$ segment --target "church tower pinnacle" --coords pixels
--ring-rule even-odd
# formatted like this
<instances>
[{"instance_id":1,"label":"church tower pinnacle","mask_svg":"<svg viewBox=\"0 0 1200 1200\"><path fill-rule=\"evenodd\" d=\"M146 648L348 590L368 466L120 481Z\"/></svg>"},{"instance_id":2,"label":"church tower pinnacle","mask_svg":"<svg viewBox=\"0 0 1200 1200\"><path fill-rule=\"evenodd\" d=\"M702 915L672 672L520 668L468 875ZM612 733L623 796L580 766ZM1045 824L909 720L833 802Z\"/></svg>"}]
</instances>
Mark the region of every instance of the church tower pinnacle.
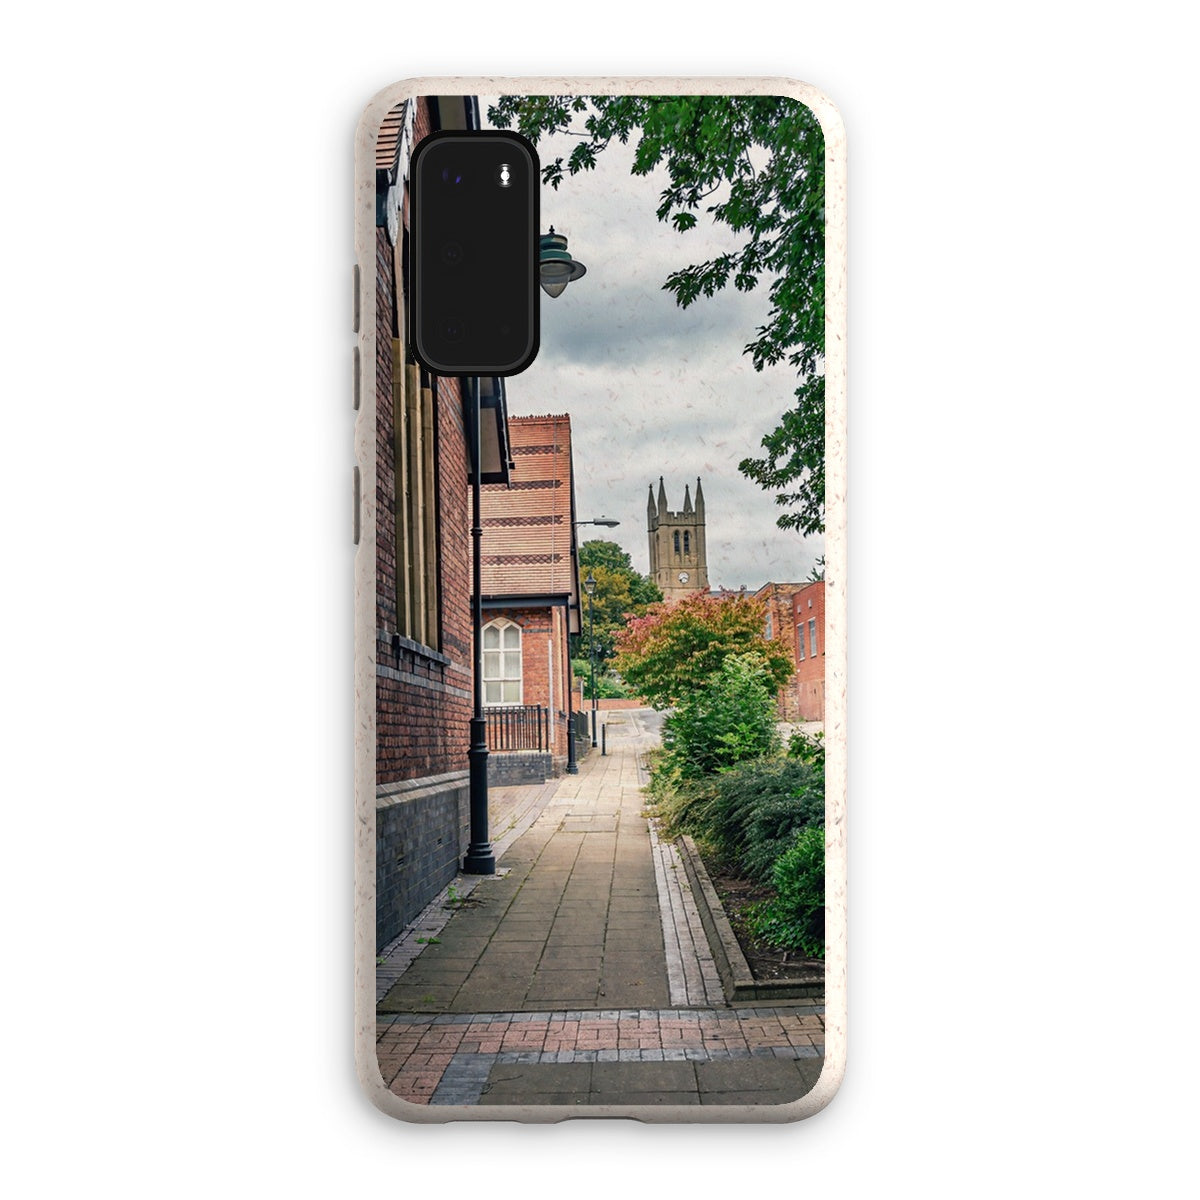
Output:
<instances>
[{"instance_id":1,"label":"church tower pinnacle","mask_svg":"<svg viewBox=\"0 0 1200 1200\"><path fill-rule=\"evenodd\" d=\"M707 563L704 502L700 481L698 477L695 505L691 499L690 486L686 485L682 511L674 512L668 509L664 480L661 476L656 506L653 500L653 487L651 483L647 515L651 577L667 600L676 600L709 587Z\"/></svg>"}]
</instances>

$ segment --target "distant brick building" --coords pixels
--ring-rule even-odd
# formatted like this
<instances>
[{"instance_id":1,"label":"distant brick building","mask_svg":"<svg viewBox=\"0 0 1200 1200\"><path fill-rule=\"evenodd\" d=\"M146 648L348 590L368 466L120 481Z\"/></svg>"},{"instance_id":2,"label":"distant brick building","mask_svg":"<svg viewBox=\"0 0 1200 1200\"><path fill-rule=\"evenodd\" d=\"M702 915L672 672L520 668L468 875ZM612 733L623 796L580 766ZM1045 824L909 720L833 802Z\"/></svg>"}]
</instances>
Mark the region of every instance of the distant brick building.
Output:
<instances>
[{"instance_id":1,"label":"distant brick building","mask_svg":"<svg viewBox=\"0 0 1200 1200\"><path fill-rule=\"evenodd\" d=\"M794 681L797 694L799 719L803 721L823 721L825 713L825 586L824 580L805 584L792 598L792 628L797 669Z\"/></svg>"},{"instance_id":2,"label":"distant brick building","mask_svg":"<svg viewBox=\"0 0 1200 1200\"><path fill-rule=\"evenodd\" d=\"M511 417L508 422L508 442L512 463L509 484L484 487L482 502L482 582L485 714L489 722L489 773L500 783L560 772L567 765L572 678L568 636L580 632L580 595L570 418L565 415ZM539 724L548 737L534 737Z\"/></svg>"},{"instance_id":3,"label":"distant brick building","mask_svg":"<svg viewBox=\"0 0 1200 1200\"><path fill-rule=\"evenodd\" d=\"M772 582L763 585L753 594L765 607L764 637L782 643L790 655L795 659L795 641L793 627L793 597L806 585L794 582L776 583ZM797 678L794 674L781 688L778 695L778 715L780 720L794 722L801 721L801 698Z\"/></svg>"}]
</instances>

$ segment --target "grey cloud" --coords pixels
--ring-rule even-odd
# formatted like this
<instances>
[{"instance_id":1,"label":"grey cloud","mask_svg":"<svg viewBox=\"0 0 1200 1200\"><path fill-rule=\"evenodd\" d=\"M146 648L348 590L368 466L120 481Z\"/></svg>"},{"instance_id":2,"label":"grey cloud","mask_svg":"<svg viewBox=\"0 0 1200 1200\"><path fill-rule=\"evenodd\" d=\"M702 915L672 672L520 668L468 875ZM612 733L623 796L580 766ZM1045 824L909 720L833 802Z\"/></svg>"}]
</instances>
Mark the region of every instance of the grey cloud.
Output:
<instances>
[{"instance_id":1,"label":"grey cloud","mask_svg":"<svg viewBox=\"0 0 1200 1200\"><path fill-rule=\"evenodd\" d=\"M508 381L510 413L570 412L572 422L578 515L585 520L602 514L622 521L616 530L581 528L581 537L609 537L629 551L638 570L647 571L646 489L663 475L671 508L682 508L684 486L701 476L705 490L710 578L714 585L756 587L767 581L803 580L823 550L823 540L778 529L775 499L738 473L737 461L758 452L761 440L793 401L796 373L783 365L757 373L741 350L767 316L766 287L742 294L730 289L682 310L662 287L670 272L726 251L738 242L735 234L705 222L682 235L654 216L666 175L661 169L649 177L631 176L632 147L612 146L601 156L596 169L566 180L558 191L543 191L543 223L568 236L572 254L587 266L588 273L556 299L542 298L542 348L532 368ZM563 137L538 146L542 160L570 152L576 141Z\"/></svg>"}]
</instances>

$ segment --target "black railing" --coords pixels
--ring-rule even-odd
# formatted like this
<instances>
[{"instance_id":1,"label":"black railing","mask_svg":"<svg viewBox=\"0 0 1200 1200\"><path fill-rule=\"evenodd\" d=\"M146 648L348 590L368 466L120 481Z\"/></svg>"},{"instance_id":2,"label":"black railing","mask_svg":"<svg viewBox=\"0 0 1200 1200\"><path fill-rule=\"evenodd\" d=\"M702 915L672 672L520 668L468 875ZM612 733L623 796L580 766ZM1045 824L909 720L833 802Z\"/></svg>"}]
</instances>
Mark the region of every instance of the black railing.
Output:
<instances>
[{"instance_id":1,"label":"black railing","mask_svg":"<svg viewBox=\"0 0 1200 1200\"><path fill-rule=\"evenodd\" d=\"M487 727L488 751L544 751L550 747L550 712L547 707L535 705L490 706L484 709Z\"/></svg>"}]
</instances>

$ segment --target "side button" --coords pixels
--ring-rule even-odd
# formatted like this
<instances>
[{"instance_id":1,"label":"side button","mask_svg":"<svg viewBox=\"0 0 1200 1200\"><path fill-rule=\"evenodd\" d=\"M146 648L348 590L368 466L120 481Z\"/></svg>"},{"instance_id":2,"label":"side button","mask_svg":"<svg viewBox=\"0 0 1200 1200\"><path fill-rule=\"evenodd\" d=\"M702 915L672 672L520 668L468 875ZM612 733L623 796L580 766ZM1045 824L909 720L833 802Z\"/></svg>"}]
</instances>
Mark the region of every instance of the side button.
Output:
<instances>
[{"instance_id":1,"label":"side button","mask_svg":"<svg viewBox=\"0 0 1200 1200\"><path fill-rule=\"evenodd\" d=\"M353 351L353 407L355 411L359 410L360 404L361 382L361 359L359 347L355 347Z\"/></svg>"},{"instance_id":2,"label":"side button","mask_svg":"<svg viewBox=\"0 0 1200 1200\"><path fill-rule=\"evenodd\" d=\"M360 538L360 468L356 465L353 470L353 544L358 546Z\"/></svg>"},{"instance_id":3,"label":"side button","mask_svg":"<svg viewBox=\"0 0 1200 1200\"><path fill-rule=\"evenodd\" d=\"M360 318L360 271L359 266L355 264L353 270L353 327L352 331L356 334L359 330Z\"/></svg>"}]
</instances>

